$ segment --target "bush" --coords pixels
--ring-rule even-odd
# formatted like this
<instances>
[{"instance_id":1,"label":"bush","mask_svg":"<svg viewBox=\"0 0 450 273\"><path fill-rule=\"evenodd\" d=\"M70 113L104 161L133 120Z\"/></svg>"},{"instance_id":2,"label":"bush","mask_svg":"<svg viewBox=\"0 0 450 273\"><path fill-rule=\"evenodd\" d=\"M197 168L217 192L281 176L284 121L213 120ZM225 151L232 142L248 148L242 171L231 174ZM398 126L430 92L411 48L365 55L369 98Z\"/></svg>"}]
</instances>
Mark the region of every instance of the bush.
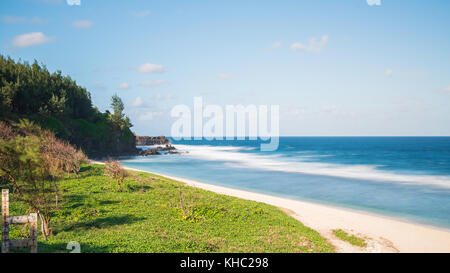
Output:
<instances>
[{"instance_id":1,"label":"bush","mask_svg":"<svg viewBox=\"0 0 450 273\"><path fill-rule=\"evenodd\" d=\"M0 140L5 140L7 141L12 139L15 137L15 133L13 129L8 125L4 122L0 121Z\"/></svg>"},{"instance_id":2,"label":"bush","mask_svg":"<svg viewBox=\"0 0 450 273\"><path fill-rule=\"evenodd\" d=\"M119 192L121 184L128 175L125 169L123 169L119 162L115 160L109 160L105 163L104 172L105 175L115 180L117 184L117 189Z\"/></svg>"}]
</instances>

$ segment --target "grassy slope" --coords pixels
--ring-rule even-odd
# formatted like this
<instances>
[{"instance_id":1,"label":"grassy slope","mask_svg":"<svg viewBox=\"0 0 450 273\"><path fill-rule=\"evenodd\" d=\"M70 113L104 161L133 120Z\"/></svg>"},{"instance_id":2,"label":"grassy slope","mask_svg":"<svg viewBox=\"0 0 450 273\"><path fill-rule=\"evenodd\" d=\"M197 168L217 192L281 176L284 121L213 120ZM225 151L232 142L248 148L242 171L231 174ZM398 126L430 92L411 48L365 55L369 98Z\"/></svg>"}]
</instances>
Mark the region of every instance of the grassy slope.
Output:
<instances>
[{"instance_id":1,"label":"grassy slope","mask_svg":"<svg viewBox=\"0 0 450 273\"><path fill-rule=\"evenodd\" d=\"M63 206L52 221L54 235L46 242L39 236L39 252L69 252L65 249L68 242L75 241L81 243L81 252L333 252L333 247L315 231L304 226L275 207L261 203L230 197L199 189L186 186L182 183L146 173L139 173L139 176L149 178L155 176L154 180L146 179L144 183L137 181L131 176L126 179L120 192L116 192L116 183L103 175L103 167L98 165L85 165L79 179L68 178L60 183L60 187L64 192L64 201ZM180 186L187 200L195 200L194 219L183 217L182 211L175 206L179 203ZM27 210L24 206L13 200L10 206L10 215L24 214ZM20 226L15 226L10 236L17 238L27 234Z\"/></svg>"}]
</instances>

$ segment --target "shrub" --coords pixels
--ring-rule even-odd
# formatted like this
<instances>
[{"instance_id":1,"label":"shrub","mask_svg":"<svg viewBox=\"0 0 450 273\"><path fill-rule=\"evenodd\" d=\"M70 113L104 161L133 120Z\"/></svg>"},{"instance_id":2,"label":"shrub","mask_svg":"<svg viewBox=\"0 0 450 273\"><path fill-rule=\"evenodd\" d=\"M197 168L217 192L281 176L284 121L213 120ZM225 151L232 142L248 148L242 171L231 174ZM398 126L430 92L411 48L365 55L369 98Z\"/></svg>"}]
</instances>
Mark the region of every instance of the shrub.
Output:
<instances>
[{"instance_id":1,"label":"shrub","mask_svg":"<svg viewBox=\"0 0 450 273\"><path fill-rule=\"evenodd\" d=\"M121 183L122 183L127 175L128 175L125 169L123 169L119 162L115 160L110 160L109 160L105 163L104 172L105 175L115 180L117 184L117 190L120 190Z\"/></svg>"},{"instance_id":2,"label":"shrub","mask_svg":"<svg viewBox=\"0 0 450 273\"><path fill-rule=\"evenodd\" d=\"M13 129L8 125L5 122L1 121L0 122L0 140L10 140L15 137L16 134L15 133Z\"/></svg>"},{"instance_id":3,"label":"shrub","mask_svg":"<svg viewBox=\"0 0 450 273\"><path fill-rule=\"evenodd\" d=\"M82 151L78 150L67 142L57 139L53 133L49 131L44 131L42 134L42 141L40 151L42 159L42 163L46 171L48 176L52 181L54 185L55 195L55 201L56 209L58 209L59 192L57 184L58 180L64 177L65 174L75 173L77 176L80 169L80 164L88 160Z\"/></svg>"}]
</instances>

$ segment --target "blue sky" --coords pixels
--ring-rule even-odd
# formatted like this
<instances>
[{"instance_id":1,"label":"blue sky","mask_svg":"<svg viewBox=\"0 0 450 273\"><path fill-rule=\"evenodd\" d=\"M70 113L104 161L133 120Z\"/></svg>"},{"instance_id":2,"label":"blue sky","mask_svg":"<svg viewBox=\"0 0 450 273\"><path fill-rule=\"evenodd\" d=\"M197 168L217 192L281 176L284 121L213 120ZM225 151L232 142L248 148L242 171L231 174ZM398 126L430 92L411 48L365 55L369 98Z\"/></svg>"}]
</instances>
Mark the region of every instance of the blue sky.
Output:
<instances>
[{"instance_id":1,"label":"blue sky","mask_svg":"<svg viewBox=\"0 0 450 273\"><path fill-rule=\"evenodd\" d=\"M178 104L193 105L193 96L202 96L206 104L280 104L280 135L317 136L376 135L450 135L450 1L381 0L379 5L369 5L366 0L267 1L263 0L193 1L139 1L81 0L79 5L70 5L64 0L1 0L0 5L0 49L2 54L31 62L35 59L46 64L50 71L61 70L90 91L94 103L101 111L108 109L110 97L115 93L122 97L137 134L167 135L174 120L169 115L171 107Z\"/></svg>"}]
</instances>

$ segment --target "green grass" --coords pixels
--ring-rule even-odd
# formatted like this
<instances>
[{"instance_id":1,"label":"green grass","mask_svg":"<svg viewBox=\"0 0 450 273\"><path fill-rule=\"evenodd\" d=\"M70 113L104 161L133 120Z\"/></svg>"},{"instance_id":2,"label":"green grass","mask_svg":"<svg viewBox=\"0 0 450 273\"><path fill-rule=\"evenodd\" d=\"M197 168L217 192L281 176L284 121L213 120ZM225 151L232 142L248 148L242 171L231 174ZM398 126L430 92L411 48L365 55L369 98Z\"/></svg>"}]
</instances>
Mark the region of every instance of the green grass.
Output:
<instances>
[{"instance_id":1,"label":"green grass","mask_svg":"<svg viewBox=\"0 0 450 273\"><path fill-rule=\"evenodd\" d=\"M349 235L348 233L341 229L335 229L334 231L333 229L333 234L340 239L344 241L348 242L353 245L360 247L366 247L367 245L367 243L365 239L353 235Z\"/></svg>"},{"instance_id":2,"label":"green grass","mask_svg":"<svg viewBox=\"0 0 450 273\"><path fill-rule=\"evenodd\" d=\"M81 243L81 252L256 252L333 252L335 248L315 231L303 225L277 208L269 205L227 196L187 186L183 183L146 173L136 173L146 180L138 181L130 175L121 186L121 191L117 191L115 182L104 175L102 165L83 165L79 178L68 178L60 182L60 188L63 192L63 206L55 213L51 223L53 234L46 242L39 233L38 244L39 252L69 252L66 248L68 242L75 241ZM10 215L21 215L27 212L26 206L14 200L11 194ZM180 190L190 206L193 199L194 210L185 216L180 208ZM27 230L22 226L12 226L11 238L27 237Z\"/></svg>"}]
</instances>

